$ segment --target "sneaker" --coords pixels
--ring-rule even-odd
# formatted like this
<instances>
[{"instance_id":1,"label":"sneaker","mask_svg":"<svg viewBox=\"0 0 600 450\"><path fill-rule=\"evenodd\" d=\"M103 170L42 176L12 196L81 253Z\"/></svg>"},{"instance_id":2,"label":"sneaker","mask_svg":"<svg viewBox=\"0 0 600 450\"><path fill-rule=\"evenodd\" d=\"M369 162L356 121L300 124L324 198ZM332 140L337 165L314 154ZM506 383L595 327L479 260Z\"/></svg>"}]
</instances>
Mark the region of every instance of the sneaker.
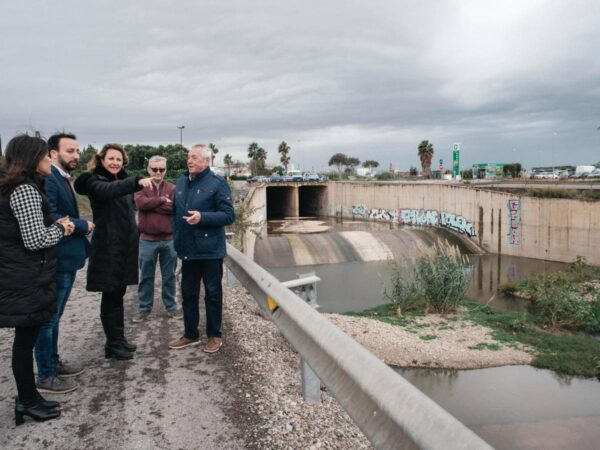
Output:
<instances>
[{"instance_id":1,"label":"sneaker","mask_svg":"<svg viewBox=\"0 0 600 450\"><path fill-rule=\"evenodd\" d=\"M44 393L49 393L62 394L71 392L77 389L79 386L75 383L71 381L63 379L55 375L53 375L42 379L38 378L36 381L36 386L38 391Z\"/></svg>"},{"instance_id":2,"label":"sneaker","mask_svg":"<svg viewBox=\"0 0 600 450\"><path fill-rule=\"evenodd\" d=\"M223 343L222 338L218 337L209 337L206 345L204 349L204 352L209 353L215 353L219 351Z\"/></svg>"},{"instance_id":3,"label":"sneaker","mask_svg":"<svg viewBox=\"0 0 600 450\"><path fill-rule=\"evenodd\" d=\"M178 308L175 309L167 311L168 316L171 318L181 319L183 318L183 314L182 309Z\"/></svg>"},{"instance_id":4,"label":"sneaker","mask_svg":"<svg viewBox=\"0 0 600 450\"><path fill-rule=\"evenodd\" d=\"M63 378L76 376L80 374L84 371L84 368L76 365L70 364L66 364L60 359L56 368L55 374Z\"/></svg>"},{"instance_id":5,"label":"sneaker","mask_svg":"<svg viewBox=\"0 0 600 450\"><path fill-rule=\"evenodd\" d=\"M145 321L149 317L150 313L149 311L139 311L131 318L131 322L134 323L139 323Z\"/></svg>"},{"instance_id":6,"label":"sneaker","mask_svg":"<svg viewBox=\"0 0 600 450\"><path fill-rule=\"evenodd\" d=\"M199 339L190 339L184 336L182 336L182 337L169 343L169 348L172 349L182 349L189 346L197 345L201 342L200 341Z\"/></svg>"}]
</instances>

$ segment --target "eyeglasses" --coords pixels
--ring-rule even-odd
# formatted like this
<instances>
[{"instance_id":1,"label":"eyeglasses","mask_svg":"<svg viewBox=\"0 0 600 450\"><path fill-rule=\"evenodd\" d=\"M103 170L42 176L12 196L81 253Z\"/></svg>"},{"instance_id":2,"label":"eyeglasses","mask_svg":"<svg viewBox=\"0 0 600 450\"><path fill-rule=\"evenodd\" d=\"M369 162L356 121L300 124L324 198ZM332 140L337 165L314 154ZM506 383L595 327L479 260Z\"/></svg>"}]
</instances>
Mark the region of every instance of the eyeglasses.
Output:
<instances>
[{"instance_id":1,"label":"eyeglasses","mask_svg":"<svg viewBox=\"0 0 600 450\"><path fill-rule=\"evenodd\" d=\"M166 168L151 168L153 167L149 168L152 172L157 172L164 173L166 170Z\"/></svg>"}]
</instances>

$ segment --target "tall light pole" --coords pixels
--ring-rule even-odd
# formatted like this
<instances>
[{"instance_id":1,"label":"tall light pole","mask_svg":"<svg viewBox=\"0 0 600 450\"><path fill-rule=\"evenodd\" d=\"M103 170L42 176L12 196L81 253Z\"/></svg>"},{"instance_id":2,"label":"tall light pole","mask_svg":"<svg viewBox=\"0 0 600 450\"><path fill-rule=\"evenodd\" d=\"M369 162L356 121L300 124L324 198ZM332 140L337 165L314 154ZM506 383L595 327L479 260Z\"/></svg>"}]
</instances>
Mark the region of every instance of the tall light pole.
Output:
<instances>
[{"instance_id":1,"label":"tall light pole","mask_svg":"<svg viewBox=\"0 0 600 450\"><path fill-rule=\"evenodd\" d=\"M186 127L183 125L179 126L176 127L180 130L180 146L183 147L182 142L182 137L183 129Z\"/></svg>"}]
</instances>

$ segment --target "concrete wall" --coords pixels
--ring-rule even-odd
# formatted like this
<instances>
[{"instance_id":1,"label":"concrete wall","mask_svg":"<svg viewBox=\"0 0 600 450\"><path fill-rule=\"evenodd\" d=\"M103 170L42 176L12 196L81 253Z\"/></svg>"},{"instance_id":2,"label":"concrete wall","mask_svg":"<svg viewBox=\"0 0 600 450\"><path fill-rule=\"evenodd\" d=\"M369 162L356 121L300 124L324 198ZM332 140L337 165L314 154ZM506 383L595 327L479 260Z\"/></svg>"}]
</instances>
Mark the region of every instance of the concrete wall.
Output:
<instances>
[{"instance_id":1,"label":"concrete wall","mask_svg":"<svg viewBox=\"0 0 600 450\"><path fill-rule=\"evenodd\" d=\"M600 203L561 199L539 199L445 184L407 184L339 183L329 182L327 196L328 214L352 218L391 221L400 223L444 226L461 232L488 252L565 262L571 262L578 256L583 256L591 263L600 265Z\"/></svg>"},{"instance_id":2,"label":"concrete wall","mask_svg":"<svg viewBox=\"0 0 600 450\"><path fill-rule=\"evenodd\" d=\"M243 253L253 259L256 241L258 236L266 234L266 227L265 223L267 218L266 214L267 196L265 187L252 187L249 192L245 200L246 207L251 211L253 211L248 218L251 224L257 224L244 234L243 243Z\"/></svg>"}]
</instances>

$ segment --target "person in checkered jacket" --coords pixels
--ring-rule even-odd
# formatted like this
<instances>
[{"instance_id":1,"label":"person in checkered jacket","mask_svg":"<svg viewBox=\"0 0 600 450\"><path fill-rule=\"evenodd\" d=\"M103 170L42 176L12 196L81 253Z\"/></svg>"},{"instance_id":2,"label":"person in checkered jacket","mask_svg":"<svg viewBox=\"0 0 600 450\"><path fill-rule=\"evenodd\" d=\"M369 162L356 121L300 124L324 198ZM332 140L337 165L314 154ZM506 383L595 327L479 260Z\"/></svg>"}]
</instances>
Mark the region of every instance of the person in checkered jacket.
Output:
<instances>
[{"instance_id":1,"label":"person in checkered jacket","mask_svg":"<svg viewBox=\"0 0 600 450\"><path fill-rule=\"evenodd\" d=\"M42 139L24 135L13 138L6 148L4 169L0 177L0 327L15 328L12 361L12 367L18 394L15 404L15 418L17 426L23 423L25 415L38 421L49 420L60 416L60 405L56 402L47 401L37 392L33 370L33 348L41 325L47 321L55 311L56 306L54 278L57 264L55 247L63 236L69 236L74 231L74 225L67 216L54 222L48 200L43 191L44 177L51 174L51 162L46 142Z\"/></svg>"}]
</instances>

